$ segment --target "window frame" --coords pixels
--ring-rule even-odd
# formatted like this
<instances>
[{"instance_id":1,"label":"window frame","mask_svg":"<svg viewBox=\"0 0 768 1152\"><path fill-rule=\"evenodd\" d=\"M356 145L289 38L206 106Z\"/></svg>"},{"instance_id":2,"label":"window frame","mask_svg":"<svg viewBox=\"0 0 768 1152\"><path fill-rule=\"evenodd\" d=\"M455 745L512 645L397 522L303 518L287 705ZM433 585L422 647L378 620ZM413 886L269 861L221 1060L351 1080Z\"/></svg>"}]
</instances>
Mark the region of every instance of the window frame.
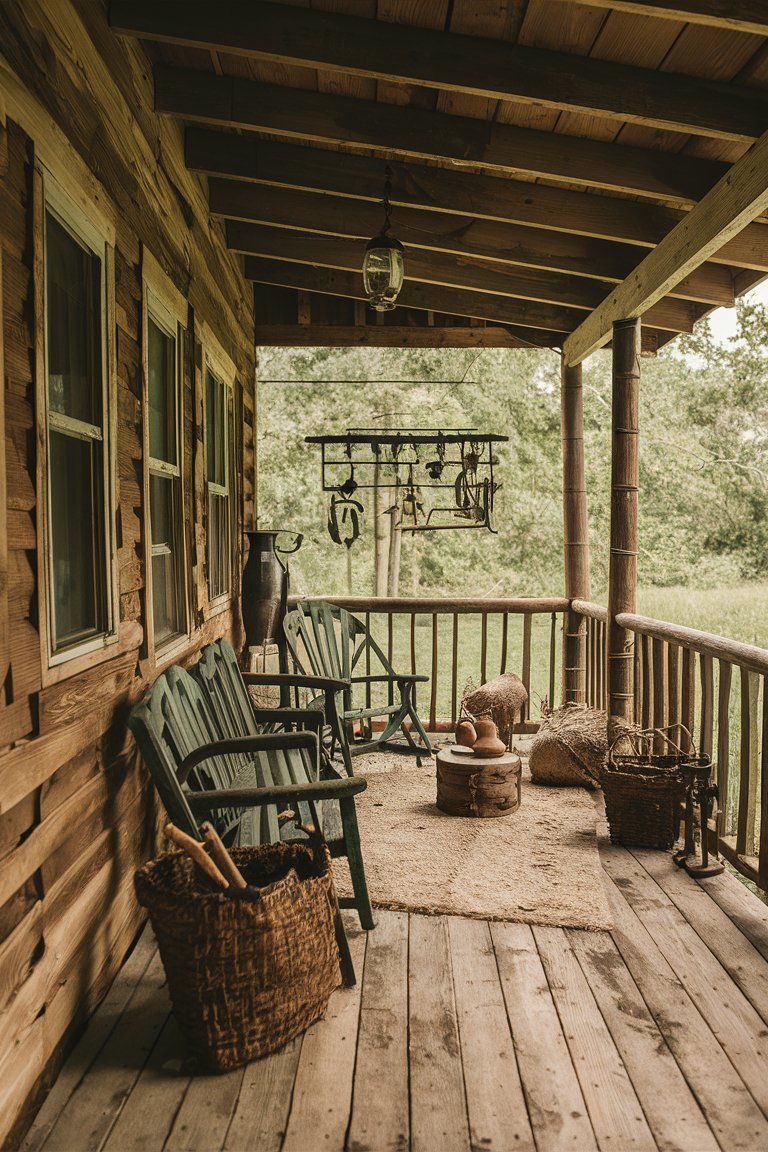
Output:
<instances>
[{"instance_id":1,"label":"window frame","mask_svg":"<svg viewBox=\"0 0 768 1152\"><path fill-rule=\"evenodd\" d=\"M201 324L202 357L204 494L206 534L205 545L205 586L208 609L206 614L208 618L231 607L236 595L236 542L237 524L236 517L235 434L235 400L236 366L213 335L207 325ZM207 396L208 372L216 379L223 389L224 406L226 490L211 492L211 488L220 489L224 487L210 483L208 476L208 440L209 436ZM227 515L229 574L229 587L223 592L212 598L210 594L210 581L211 569L210 494L227 496Z\"/></svg>"},{"instance_id":2,"label":"window frame","mask_svg":"<svg viewBox=\"0 0 768 1152\"><path fill-rule=\"evenodd\" d=\"M36 384L38 447L37 491L38 523L38 600L40 612L40 643L43 686L55 683L111 657L119 638L119 569L117 561L117 492L116 471L117 449L117 393L114 254L115 236L113 224L76 189L65 189L39 160L33 171L33 211L35 226ZM102 444L100 476L102 503L100 533L103 539L100 548L104 631L54 650L55 621L51 493L50 435L52 431ZM48 213L68 232L79 245L100 259L101 425L95 425L51 410L49 392L47 217Z\"/></svg>"},{"instance_id":3,"label":"window frame","mask_svg":"<svg viewBox=\"0 0 768 1152\"><path fill-rule=\"evenodd\" d=\"M188 536L184 513L186 491L184 429L184 348L188 333L188 306L185 297L179 292L151 254L145 248L142 259L142 392L144 517L143 532L145 564L145 634L149 658L157 668L170 663L187 648L193 633L190 585ZM173 476L179 483L178 498L180 511L179 548L181 572L177 575L184 629L156 642L154 617L151 479L153 475ZM174 430L176 447L176 465L150 456L149 358L149 320L175 341L174 380L176 393Z\"/></svg>"}]
</instances>

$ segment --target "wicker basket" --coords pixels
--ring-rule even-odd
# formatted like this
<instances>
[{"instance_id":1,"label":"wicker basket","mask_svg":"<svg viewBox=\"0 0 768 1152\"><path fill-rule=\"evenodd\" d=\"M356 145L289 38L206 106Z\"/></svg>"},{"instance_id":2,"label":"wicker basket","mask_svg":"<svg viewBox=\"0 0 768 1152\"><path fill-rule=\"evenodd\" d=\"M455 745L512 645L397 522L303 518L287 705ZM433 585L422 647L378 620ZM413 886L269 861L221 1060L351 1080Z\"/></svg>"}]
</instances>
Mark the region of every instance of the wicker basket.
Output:
<instances>
[{"instance_id":1,"label":"wicker basket","mask_svg":"<svg viewBox=\"0 0 768 1152\"><path fill-rule=\"evenodd\" d=\"M148 910L164 965L174 1012L192 1055L204 1070L223 1072L280 1048L324 1013L331 993L340 983L338 951L334 931L335 894L326 844L293 842L232 850L232 855L249 884L270 885L256 902L199 888L191 861L185 853L171 852L147 864L134 876L139 900Z\"/></svg>"},{"instance_id":2,"label":"wicker basket","mask_svg":"<svg viewBox=\"0 0 768 1152\"><path fill-rule=\"evenodd\" d=\"M684 751L662 730L618 737L611 747L607 766L602 777L602 782L611 842L625 846L664 849L672 847L679 835L682 802L685 796L685 783L680 769L684 763L703 763L708 758ZM664 754L651 754L654 738L660 736L666 741L668 752ZM617 754L617 746L628 740L633 750L627 754Z\"/></svg>"}]
</instances>

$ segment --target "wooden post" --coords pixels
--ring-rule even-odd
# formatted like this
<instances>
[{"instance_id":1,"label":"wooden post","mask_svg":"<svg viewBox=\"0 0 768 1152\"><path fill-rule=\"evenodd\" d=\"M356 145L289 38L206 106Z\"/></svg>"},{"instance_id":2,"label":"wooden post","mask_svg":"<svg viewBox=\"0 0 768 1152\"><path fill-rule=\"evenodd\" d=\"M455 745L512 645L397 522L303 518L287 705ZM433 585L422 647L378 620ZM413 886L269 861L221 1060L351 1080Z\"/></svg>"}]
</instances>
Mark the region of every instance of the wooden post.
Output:
<instances>
[{"instance_id":1,"label":"wooden post","mask_svg":"<svg viewBox=\"0 0 768 1152\"><path fill-rule=\"evenodd\" d=\"M608 736L610 742L613 732L612 718L619 717L631 723L633 717L634 639L631 632L617 625L615 616L622 612L634 613L636 609L638 495L639 386L640 382L640 318L613 322L612 464L607 656L608 682Z\"/></svg>"},{"instance_id":2,"label":"wooden post","mask_svg":"<svg viewBox=\"0 0 768 1152\"><path fill-rule=\"evenodd\" d=\"M584 469L582 387L582 365L568 366L563 359L561 369L561 425L563 464L563 494L565 573L565 595L569 598L590 599L590 586L587 505ZM565 614L565 633L563 657L564 702L586 702L587 620L571 610Z\"/></svg>"}]
</instances>

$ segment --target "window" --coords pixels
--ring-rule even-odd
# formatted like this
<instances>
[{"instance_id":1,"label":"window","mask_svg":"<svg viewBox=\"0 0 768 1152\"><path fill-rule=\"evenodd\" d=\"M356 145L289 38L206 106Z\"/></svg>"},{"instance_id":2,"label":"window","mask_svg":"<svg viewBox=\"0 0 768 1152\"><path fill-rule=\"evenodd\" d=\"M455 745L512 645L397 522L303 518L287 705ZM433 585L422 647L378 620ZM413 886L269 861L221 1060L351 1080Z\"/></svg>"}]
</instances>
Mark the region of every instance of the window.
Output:
<instances>
[{"instance_id":1,"label":"window","mask_svg":"<svg viewBox=\"0 0 768 1152\"><path fill-rule=\"evenodd\" d=\"M212 601L231 592L231 556L232 548L230 482L230 434L233 415L231 390L208 365L205 376L205 404L206 472L208 503L208 531L207 535L208 599Z\"/></svg>"},{"instance_id":2,"label":"window","mask_svg":"<svg viewBox=\"0 0 768 1152\"><path fill-rule=\"evenodd\" d=\"M47 516L49 645L52 663L103 643L113 632L113 590L111 584L112 511L111 506L105 291L106 243L73 208L71 212L52 188L46 193L44 216L45 400L48 459L46 476Z\"/></svg>"},{"instance_id":3,"label":"window","mask_svg":"<svg viewBox=\"0 0 768 1152\"><path fill-rule=\"evenodd\" d=\"M146 351L149 496L149 509L151 552L151 589L154 644L158 647L187 632L187 617L181 449L179 431L179 398L180 328L173 318L150 295L148 299Z\"/></svg>"}]
</instances>

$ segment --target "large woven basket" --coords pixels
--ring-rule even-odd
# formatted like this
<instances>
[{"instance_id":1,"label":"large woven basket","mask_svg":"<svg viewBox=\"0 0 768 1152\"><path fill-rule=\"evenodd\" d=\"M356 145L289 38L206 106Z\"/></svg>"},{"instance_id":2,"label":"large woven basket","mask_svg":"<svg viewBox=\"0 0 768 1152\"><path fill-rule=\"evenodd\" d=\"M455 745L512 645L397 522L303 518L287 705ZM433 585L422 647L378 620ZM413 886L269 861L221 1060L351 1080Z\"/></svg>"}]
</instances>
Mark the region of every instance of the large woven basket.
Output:
<instances>
[{"instance_id":1,"label":"large woven basket","mask_svg":"<svg viewBox=\"0 0 768 1152\"><path fill-rule=\"evenodd\" d=\"M166 973L174 1012L192 1055L204 1070L223 1072L278 1049L324 1014L331 993L341 983L334 929L335 898L328 851L324 843L307 844L294 842L232 850L232 856L249 884L270 885L255 903L218 892L203 891L197 884L191 859L183 852L171 852L147 864L134 876L139 900L148 910Z\"/></svg>"},{"instance_id":2,"label":"large woven basket","mask_svg":"<svg viewBox=\"0 0 768 1152\"><path fill-rule=\"evenodd\" d=\"M679 835L682 802L685 796L685 783L681 771L682 764L705 760L694 752L683 751L662 731L637 733L631 737L621 736L611 747L607 766L602 777L602 782L611 842L625 846L664 849L672 847ZM652 754L653 739L660 736L666 741L668 752L664 754ZM632 743L631 751L623 754L616 753L617 746L628 739Z\"/></svg>"}]
</instances>

